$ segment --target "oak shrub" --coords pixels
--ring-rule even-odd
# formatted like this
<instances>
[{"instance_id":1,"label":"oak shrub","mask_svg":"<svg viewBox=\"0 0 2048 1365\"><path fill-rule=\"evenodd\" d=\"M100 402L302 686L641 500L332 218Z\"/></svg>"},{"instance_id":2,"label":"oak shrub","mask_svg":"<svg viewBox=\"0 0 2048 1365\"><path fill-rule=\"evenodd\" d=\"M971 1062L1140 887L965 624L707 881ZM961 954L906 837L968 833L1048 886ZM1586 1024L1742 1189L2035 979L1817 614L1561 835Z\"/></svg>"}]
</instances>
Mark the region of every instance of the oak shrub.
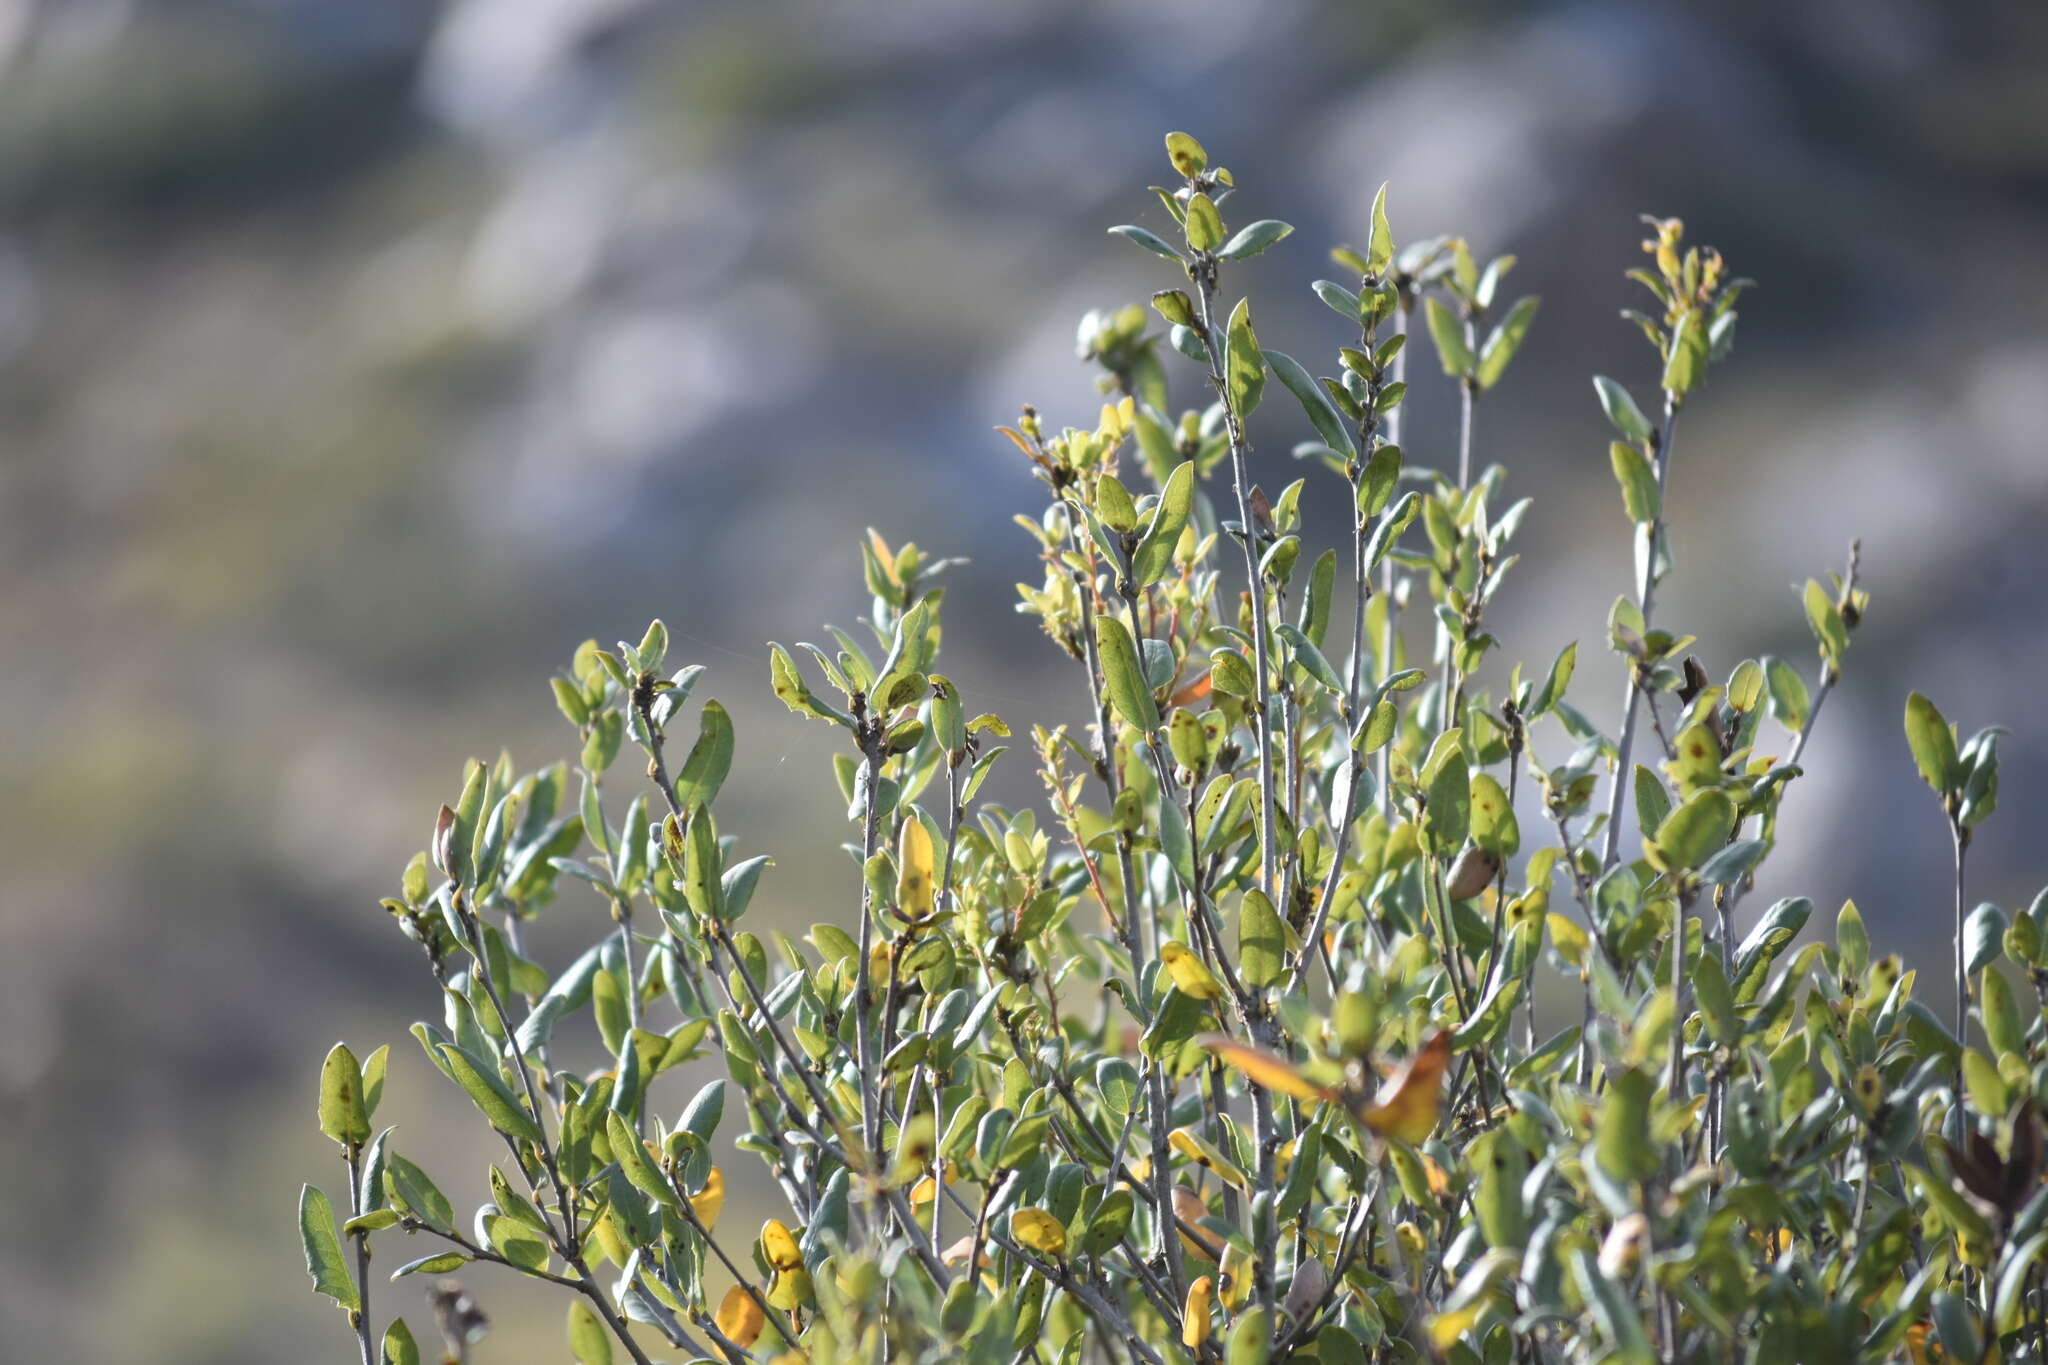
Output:
<instances>
[{"instance_id":1,"label":"oak shrub","mask_svg":"<svg viewBox=\"0 0 2048 1365\"><path fill-rule=\"evenodd\" d=\"M1745 659L1718 682L1654 603L1672 563L1661 500L1675 468L1677 420L1732 345L1742 282L1671 220L1651 220L1632 321L1654 352L1635 385L1594 379L1636 568L1588 656L1503 667L1490 632L1531 506L1499 464L1474 469L1475 429L1539 313L1503 292L1513 258L1481 264L1460 239L1397 243L1381 198L1317 294L1339 318L1325 376L1258 341L1247 301L1224 307L1229 269L1291 232L1274 219L1227 225L1234 180L1189 136L1172 134L1160 234L1117 226L1173 278L1144 308L1090 315L1080 337L1104 399L1092 426L1053 429L1031 408L1002 432L1045 484L1043 512L1020 518L1043 572L1019 599L1071 665L1093 724L1015 735L939 670L944 561L871 533L859 547L872 604L862 632L769 653L768 682L789 708L841 732L835 771L857 839L841 912L799 938L745 927L771 863L714 813L737 739L656 621L637 645L585 643L551 685L579 752L537 772L475 761L385 907L439 985L438 1019L411 1026L426 1060L473 1103L493 1200L465 1218L377 1124L389 1050L331 1052L321 1072L319 1124L347 1161L345 1198L304 1190L300 1224L314 1287L340 1304L365 1362L420 1359L411 1329L370 1313L372 1285L494 1261L560 1288L576 1360L1210 1361L2039 1359L2048 1207L2041 1183L2048 908L1964 910L1964 854L1997 799L1996 731L1966 741L1917 693L1906 708L1907 743L1957 851L1955 998L1872 947L1853 903L1819 937L1810 901L1747 902L1867 604L1855 561L1800 594L1816 657ZM1433 465L1400 447L1409 364L1439 363L1460 397L1459 445ZM721 1218L728 1170L761 1161L787 1206L757 1230ZM530 958L522 929L541 913L583 915L598 937L566 967ZM466 1358L486 1318L457 1284L434 1290L435 1352ZM1000 759L1037 765L1044 804L1011 810L980 793ZM1354 512L1337 546L1304 543L1302 503L1341 498ZM582 1075L552 1060L568 1030L594 1031L612 1064ZM1608 734L1571 697L1621 687L1623 723ZM1189 366L1202 406L1170 408L1168 366ZM707 1058L722 1078L678 1087L663 1075ZM1286 439L1304 472L1270 497L1250 478L1280 480ZM1419 319L1434 361L1407 347Z\"/></svg>"}]
</instances>

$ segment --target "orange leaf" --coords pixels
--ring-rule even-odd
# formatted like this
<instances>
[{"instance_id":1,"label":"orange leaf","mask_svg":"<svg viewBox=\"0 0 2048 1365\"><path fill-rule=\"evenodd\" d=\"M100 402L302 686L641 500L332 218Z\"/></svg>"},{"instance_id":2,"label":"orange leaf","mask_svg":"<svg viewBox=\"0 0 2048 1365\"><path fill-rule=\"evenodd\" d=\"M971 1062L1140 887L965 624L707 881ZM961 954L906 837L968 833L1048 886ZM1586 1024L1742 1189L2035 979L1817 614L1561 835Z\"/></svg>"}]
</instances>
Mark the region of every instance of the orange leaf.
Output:
<instances>
[{"instance_id":1,"label":"orange leaf","mask_svg":"<svg viewBox=\"0 0 2048 1365\"><path fill-rule=\"evenodd\" d=\"M738 1284L727 1289L715 1316L715 1321L719 1331L743 1349L751 1347L759 1336L765 1323L765 1315L753 1296Z\"/></svg>"},{"instance_id":2,"label":"orange leaf","mask_svg":"<svg viewBox=\"0 0 2048 1365\"><path fill-rule=\"evenodd\" d=\"M1169 700L1169 707L1186 707L1209 697L1212 691L1212 673L1205 672L1172 694Z\"/></svg>"},{"instance_id":3,"label":"orange leaf","mask_svg":"<svg viewBox=\"0 0 2048 1365\"><path fill-rule=\"evenodd\" d=\"M1208 1215L1208 1207L1201 1198L1185 1186L1175 1185L1171 1197L1174 1213L1179 1221L1198 1228L1200 1221ZM1200 1241L1183 1229L1179 1235L1182 1244L1191 1255L1214 1263L1217 1256L1217 1249L1205 1233Z\"/></svg>"},{"instance_id":4,"label":"orange leaf","mask_svg":"<svg viewBox=\"0 0 2048 1365\"><path fill-rule=\"evenodd\" d=\"M1439 1031L1401 1070L1387 1080L1372 1103L1361 1112L1362 1121L1375 1132L1411 1145L1422 1142L1434 1129L1440 1117L1442 1102L1442 1083L1451 1055L1451 1032Z\"/></svg>"},{"instance_id":5,"label":"orange leaf","mask_svg":"<svg viewBox=\"0 0 2048 1365\"><path fill-rule=\"evenodd\" d=\"M1290 1097L1307 1100L1327 1100L1335 1097L1336 1091L1316 1084L1285 1060L1273 1053L1219 1034L1210 1034L1197 1039L1198 1043L1261 1087Z\"/></svg>"}]
</instances>

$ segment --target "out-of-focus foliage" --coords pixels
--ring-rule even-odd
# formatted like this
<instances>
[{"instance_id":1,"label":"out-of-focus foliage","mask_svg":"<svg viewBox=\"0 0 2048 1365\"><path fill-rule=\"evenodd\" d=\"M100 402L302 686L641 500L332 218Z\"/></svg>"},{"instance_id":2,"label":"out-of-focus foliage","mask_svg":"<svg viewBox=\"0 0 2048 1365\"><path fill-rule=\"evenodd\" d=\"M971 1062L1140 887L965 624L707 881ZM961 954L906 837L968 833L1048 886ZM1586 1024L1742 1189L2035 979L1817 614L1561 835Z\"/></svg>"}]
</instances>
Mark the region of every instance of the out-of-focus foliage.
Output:
<instances>
[{"instance_id":1,"label":"out-of-focus foliage","mask_svg":"<svg viewBox=\"0 0 2048 1365\"><path fill-rule=\"evenodd\" d=\"M859 548L870 607L862 630L770 651L767 684L790 711L837 733L833 775L858 839L831 912L800 937L741 927L775 860L714 811L743 748L719 700L691 709L704 669L674 666L664 623L610 650L588 640L550 685L578 755L535 772L474 760L385 907L440 986L440 1019L411 1027L428 1063L475 1107L491 1196L467 1221L378 1119L390 1056L334 1046L320 1072L318 1125L346 1157L347 1211L307 1184L298 1211L307 1271L354 1331L362 1363L413 1358L411 1329L377 1313L379 1283L488 1263L560 1286L577 1359L814 1360L1219 1362L2041 1359L2048 1351L2048 1201L2040 1110L2048 1100L2048 891L2020 916L1965 902L1967 853L1999 803L1999 729L1961 736L1921 693L1905 704L1905 743L1953 848L1953 999L1874 947L1853 901L1826 940L1795 947L1815 904L1782 898L1738 932L1814 735L1872 605L1854 543L1844 570L1796 596L1817 663L1748 657L1717 683L1656 600L1674 571L1664 499L1688 476L1676 434L1734 344L1743 280L1674 220L1649 218L1630 320L1654 352L1646 384L1594 379L1636 570L1601 631L1625 690L1612 736L1576 706L1577 643L1532 669L1494 658L1531 503L1504 465L1471 460L1482 412L1534 333L1538 301L1503 291L1515 258L1478 259L1464 238L1397 239L1384 189L1314 295L1342 320L1329 365L1262 347L1236 272L1294 230L1238 211L1237 176L1175 132L1162 226L1110 229L1176 269L1151 306L1089 315L1080 330L1104 399L1091 425L1053 428L1030 406L1003 433L1049 495L1043 515L1019 517L1045 568L1018 596L1085 681L1093 723L1030 729L1043 801L1011 806L983 790L1013 731L939 669L949 561L870 532ZM1410 326L1420 317L1459 402L1455 467L1406 455ZM616 926L563 966L529 952L528 937L565 880L595 887ZM720 1219L733 1162L762 1162L783 1202L758 1228ZM1249 476L1253 440L1291 432L1304 474L1271 495ZM723 1067L677 1109L651 1098L656 1077L708 1054ZM1168 408L1167 367L1191 362L1208 382L1204 407ZM1321 549L1302 508L1332 498L1348 509L1341 543ZM597 1034L605 1061L594 1071L556 1064L571 1031ZM481 1329L441 1314L448 1359L465 1359ZM1432 620L1433 652L1408 657L1400 614ZM1541 805L1525 835L1515 797L1526 779Z\"/></svg>"},{"instance_id":2,"label":"out-of-focus foliage","mask_svg":"<svg viewBox=\"0 0 2048 1365\"><path fill-rule=\"evenodd\" d=\"M1671 490L1681 566L1668 607L1709 640L1790 657L1806 649L1799 615L1756 610L1815 572L1811 549L1863 533L1883 610L1788 802L1816 837L1777 852L1755 905L1798 890L1831 907L1853 894L1876 936L1921 966L1946 959L1945 839L1907 792L1897 713L1916 682L1954 714L2008 719L2000 823L2038 825L2047 770L2026 707L2047 659L2034 620L2048 487L2043 386L2042 16L2035 5L1875 3L1197 4L1003 3L661 4L646 0L0 0L0 1012L0 1165L34 1174L0 1190L0 1319L26 1357L268 1365L326 1326L302 1282L280 1195L304 1176L304 1056L408 1012L405 945L362 911L366 869L401 863L479 735L529 758L555 751L532 681L588 632L610 641L662 615L747 738L720 810L779 856L749 915L797 934L839 888L837 792L807 780L832 740L756 688L765 641L858 611L843 531L869 524L975 560L951 572L945 671L1022 733L1083 718L1086 693L1006 604L1031 552L1005 530L1031 485L989 415L1068 391L1074 317L1143 294L1107 221L1165 222L1127 189L1161 178L1153 130L1186 122L1258 163L1259 196L1299 229L1244 268L1262 344L1309 359L1330 319L1304 290L1330 239L1361 234L1378 181L1394 178L1406 232L1475 227L1522 254L1510 293L1544 296L1534 343L1486 398L1474 461L1506 458L1540 499L1494 657L1544 659L1611 601L1629 567L1613 512L1606 422L1583 398L1588 368L1650 382L1613 319L1612 272L1644 203L1704 225L1744 270L1767 279L1742 350L1684 419L1694 470ZM405 1112L404 1145L467 1208L488 1197L457 1108L425 1102L433 1073L399 1059L385 1104ZM1451 463L1456 393L1433 358L1413 371L1416 458ZM2028 903L2024 840L1982 839L1970 852L1973 899ZM561 961L606 913L596 892L573 885L535 929L534 952ZM479 1267L464 1279L505 1337L527 1335L544 1300ZM773 1183L739 1163L730 1206L763 1218ZM713 1073L709 1057L655 1081L671 1109ZM1275 490L1290 478L1285 440L1254 450L1253 475ZM1339 499L1306 500L1306 530L1341 535ZM1175 407L1205 402L1193 366L1166 367ZM1025 802L1032 764L996 770L989 793ZM1612 732L1616 689L1578 698ZM1938 659L1997 659L1957 675Z\"/></svg>"}]
</instances>

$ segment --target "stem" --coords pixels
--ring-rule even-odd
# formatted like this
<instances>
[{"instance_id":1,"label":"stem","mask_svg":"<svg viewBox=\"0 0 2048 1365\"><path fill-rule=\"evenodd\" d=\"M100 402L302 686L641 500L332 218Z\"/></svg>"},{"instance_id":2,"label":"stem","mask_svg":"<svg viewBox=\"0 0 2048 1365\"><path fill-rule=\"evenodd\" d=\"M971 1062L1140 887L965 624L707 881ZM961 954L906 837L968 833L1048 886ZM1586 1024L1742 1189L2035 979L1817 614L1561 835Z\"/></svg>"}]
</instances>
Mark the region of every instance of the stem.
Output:
<instances>
[{"instance_id":1,"label":"stem","mask_svg":"<svg viewBox=\"0 0 2048 1365\"><path fill-rule=\"evenodd\" d=\"M1954 868L1955 1035L1959 1044L1967 1048L1967 1020L1968 986L1964 941L1965 909L1965 860L1971 832L1956 815L1950 815ZM1952 1108L1955 1127L1954 1141L1960 1144L1963 1139L1963 1075L1960 1051L1954 1075L1955 1102Z\"/></svg>"},{"instance_id":2,"label":"stem","mask_svg":"<svg viewBox=\"0 0 2048 1365\"><path fill-rule=\"evenodd\" d=\"M1224 349L1228 339L1214 324L1215 262L1205 255L1192 269L1198 289L1202 334L1209 357L1212 380L1225 411L1235 493L1239 514L1253 622L1258 779L1260 791L1261 888L1272 897L1277 869L1277 840L1273 757L1270 730L1270 675L1267 616L1256 529L1250 513L1248 464L1249 448L1242 417L1231 398L1224 368Z\"/></svg>"},{"instance_id":3,"label":"stem","mask_svg":"<svg viewBox=\"0 0 2048 1365\"><path fill-rule=\"evenodd\" d=\"M359 1305L354 1318L363 1365L377 1365L376 1350L372 1340L371 1298L368 1271L370 1252L367 1232L358 1230L353 1236L356 1254L356 1277ZM361 1179L362 1144L351 1141L345 1149L349 1175L351 1217L359 1217L363 1213Z\"/></svg>"},{"instance_id":4,"label":"stem","mask_svg":"<svg viewBox=\"0 0 2048 1365\"><path fill-rule=\"evenodd\" d=\"M877 802L882 756L880 733L863 737L864 763L862 776L864 809L862 897L858 941L859 956L855 988L856 1033L862 1119L862 1139L870 1169L878 1167L880 1138L880 1106L875 1092L876 1060L872 1034L871 957L873 922L872 893L865 873L866 863L876 854L880 823Z\"/></svg>"},{"instance_id":5,"label":"stem","mask_svg":"<svg viewBox=\"0 0 2048 1365\"><path fill-rule=\"evenodd\" d=\"M1648 525L1648 549L1643 558L1638 581L1639 605L1646 633L1652 624L1656 578L1657 546L1663 532L1664 495L1673 453L1678 412L1667 397L1665 424L1656 446L1656 473L1659 497L1657 514ZM1603 839L1602 870L1610 869L1617 859L1621 808L1630 773L1629 765L1636 725L1637 705L1643 685L1637 668L1631 660L1615 769Z\"/></svg>"},{"instance_id":6,"label":"stem","mask_svg":"<svg viewBox=\"0 0 2048 1365\"><path fill-rule=\"evenodd\" d=\"M1386 607L1382 636L1379 680L1383 683L1395 671L1397 642L1396 616L1397 604L1394 562L1391 555L1382 560L1380 591ZM1379 752L1377 802L1381 814L1390 820L1392 816L1390 783L1392 748L1391 744ZM1409 335L1413 296L1411 287L1404 284L1398 290L1397 323L1401 336ZM1388 443L1397 446L1401 444L1407 398L1404 394L1403 402L1386 415ZM1404 384L1407 368L1407 347L1405 343L1393 358L1393 382Z\"/></svg>"},{"instance_id":7,"label":"stem","mask_svg":"<svg viewBox=\"0 0 2048 1365\"><path fill-rule=\"evenodd\" d=\"M1666 1092L1671 1103L1682 1101L1685 1075L1684 1044L1684 1025L1686 1018L1685 932L1687 912L1693 899L1691 895L1682 894L1678 900L1676 932L1671 944L1672 950L1671 984L1673 999L1672 1027Z\"/></svg>"}]
</instances>

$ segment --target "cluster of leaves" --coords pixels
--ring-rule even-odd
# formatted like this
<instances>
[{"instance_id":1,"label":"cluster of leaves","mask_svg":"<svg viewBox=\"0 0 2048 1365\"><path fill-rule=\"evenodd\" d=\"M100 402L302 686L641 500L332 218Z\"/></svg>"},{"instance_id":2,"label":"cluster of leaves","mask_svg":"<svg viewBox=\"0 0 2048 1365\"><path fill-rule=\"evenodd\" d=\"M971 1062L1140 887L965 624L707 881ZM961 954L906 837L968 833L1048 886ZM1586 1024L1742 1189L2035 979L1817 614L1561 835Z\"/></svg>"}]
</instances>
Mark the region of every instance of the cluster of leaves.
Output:
<instances>
[{"instance_id":1,"label":"cluster of leaves","mask_svg":"<svg viewBox=\"0 0 2048 1365\"><path fill-rule=\"evenodd\" d=\"M2018 916L1963 905L1963 856L1997 797L1996 731L1967 743L1917 694L1905 713L1912 758L1940 798L1957 854L1954 1024L1916 995L1916 973L1873 953L1853 903L1825 940L1793 950L1814 906L1786 898L1742 925L1802 754L1868 606L1856 566L1801 595L1820 658L1814 684L1785 659L1744 659L1716 684L1686 634L1654 622L1655 591L1674 565L1662 512L1678 415L1731 344L1741 287L1673 221L1652 221L1640 327L1657 354L1658 421L1618 381L1596 379L1636 572L1606 623L1626 703L1612 738L1570 701L1575 644L1540 673L1489 670L1495 611L1528 507L1499 465L1472 470L1476 414L1531 332L1537 301L1501 302L1511 256L1481 266L1461 239L1396 245L1381 191L1362 248L1333 252L1347 277L1313 285L1345 329L1328 378L1258 341L1247 302L1222 309L1223 271L1290 234L1273 219L1226 228L1233 177L1183 133L1166 141L1179 184L1155 190L1180 239L1116 227L1179 272L1152 307L1089 315L1080 338L1106 398L1094 427L1049 430L1031 408L1006 433L1047 487L1044 514L1021 518L1044 567L1019 604L1072 659L1093 724L1030 734L1046 804L1015 810L980 797L1009 727L971 709L937 664L945 562L869 535L867 636L770 651L771 686L791 710L844 732L835 771L857 838L842 922L761 937L740 927L769 863L715 821L734 728L712 700L680 764L668 752L701 670L670 671L664 627L611 651L587 642L552 687L582 746L575 768L474 764L386 909L427 955L443 1008L413 1036L503 1143L488 1202L468 1222L375 1123L389 1053L327 1057L319 1120L349 1166L348 1221L309 1186L300 1219L314 1285L345 1309L366 1365L419 1357L402 1319L377 1336L370 1308L372 1245L422 1241L389 1278L497 1262L567 1291L569 1348L585 1364L673 1348L710 1360L1050 1361L1785 1360L2042 1358L2048 1215L2036 1098L2048 1082L2048 898ZM1461 405L1456 461L1427 467L1401 449L1408 327L1418 307ZM593 889L610 919L597 943L558 974L528 956L522 931L569 876ZM1292 399L1259 419L1299 433L1307 473L1270 498L1252 479L1251 426L1272 377ZM720 1225L730 1161L759 1159L788 1206L756 1230ZM1343 545L1305 553L1302 504L1339 496L1350 513ZM553 1061L560 1030L590 1023L611 1063L581 1075ZM482 1316L451 1290L437 1300L449 1358L463 1358ZM1192 361L1208 401L1174 414L1166 380L1175 353ZM661 1075L715 1055L725 1074L676 1103ZM623 803L604 788L630 739L650 780Z\"/></svg>"}]
</instances>

